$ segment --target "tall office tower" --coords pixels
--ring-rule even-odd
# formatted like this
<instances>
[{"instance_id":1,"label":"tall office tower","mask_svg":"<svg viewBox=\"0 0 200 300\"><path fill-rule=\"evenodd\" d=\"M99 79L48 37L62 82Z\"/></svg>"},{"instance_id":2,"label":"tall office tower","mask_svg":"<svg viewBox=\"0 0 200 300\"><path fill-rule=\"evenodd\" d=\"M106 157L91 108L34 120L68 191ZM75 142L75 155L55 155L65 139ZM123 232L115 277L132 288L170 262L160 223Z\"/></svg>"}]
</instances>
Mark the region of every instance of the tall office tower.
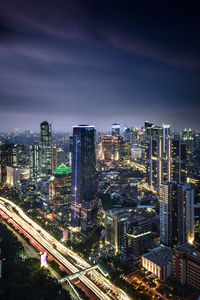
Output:
<instances>
[{"instance_id":1,"label":"tall office tower","mask_svg":"<svg viewBox=\"0 0 200 300\"><path fill-rule=\"evenodd\" d=\"M56 145L54 145L52 149L52 172L56 172L55 171L62 163L65 164L65 154L64 150Z\"/></svg>"},{"instance_id":2,"label":"tall office tower","mask_svg":"<svg viewBox=\"0 0 200 300\"><path fill-rule=\"evenodd\" d=\"M60 215L62 221L66 221L67 220L69 221L70 210L71 204L71 171L63 162L56 170L50 178L49 185L49 199L55 213L58 213L58 217Z\"/></svg>"},{"instance_id":3,"label":"tall office tower","mask_svg":"<svg viewBox=\"0 0 200 300\"><path fill-rule=\"evenodd\" d=\"M52 157L51 159L52 151L52 144L51 125L46 121L45 121L40 124L41 142L41 161L40 176L43 177L47 177L51 175L52 167Z\"/></svg>"},{"instance_id":4,"label":"tall office tower","mask_svg":"<svg viewBox=\"0 0 200 300\"><path fill-rule=\"evenodd\" d=\"M73 144L72 167L72 200L71 204L72 216L72 226L81 228L81 223L83 215L82 214L82 202L85 201L89 203L94 201L97 188L96 183L96 169L95 146L95 129L93 126L85 125L81 125L73 127ZM86 212L84 210L83 214Z\"/></svg>"},{"instance_id":5,"label":"tall office tower","mask_svg":"<svg viewBox=\"0 0 200 300\"><path fill-rule=\"evenodd\" d=\"M163 123L162 125L163 131L163 152L166 152L167 145L167 141L170 137L170 125L167 125Z\"/></svg>"},{"instance_id":6,"label":"tall office tower","mask_svg":"<svg viewBox=\"0 0 200 300\"><path fill-rule=\"evenodd\" d=\"M167 165L167 181L171 181L186 182L187 180L187 149L186 144L182 142L180 138L169 138L167 141L167 151L166 155L168 167Z\"/></svg>"},{"instance_id":7,"label":"tall office tower","mask_svg":"<svg viewBox=\"0 0 200 300\"><path fill-rule=\"evenodd\" d=\"M105 242L113 247L115 254L124 252L126 248L126 223L131 214L130 211L122 209L111 209L113 210L106 211L105 224Z\"/></svg>"},{"instance_id":8,"label":"tall office tower","mask_svg":"<svg viewBox=\"0 0 200 300\"><path fill-rule=\"evenodd\" d=\"M163 156L163 141L162 137L152 137L147 141L146 146L146 176L147 184L148 184L150 188L155 189L153 188L158 188L159 186L163 181L163 170L162 166L163 162L162 160Z\"/></svg>"},{"instance_id":9,"label":"tall office tower","mask_svg":"<svg viewBox=\"0 0 200 300\"><path fill-rule=\"evenodd\" d=\"M41 154L41 149L40 145L36 142L34 144L29 147L30 163L30 176L32 179L36 179L40 177L40 168L41 162L40 164Z\"/></svg>"},{"instance_id":10,"label":"tall office tower","mask_svg":"<svg viewBox=\"0 0 200 300\"><path fill-rule=\"evenodd\" d=\"M130 164L131 158L131 143L128 141L123 141L123 139L121 139L119 143L119 166L123 167L124 166L128 166Z\"/></svg>"},{"instance_id":11,"label":"tall office tower","mask_svg":"<svg viewBox=\"0 0 200 300\"><path fill-rule=\"evenodd\" d=\"M112 126L112 136L116 136L114 137L120 136L120 124L114 123Z\"/></svg>"},{"instance_id":12,"label":"tall office tower","mask_svg":"<svg viewBox=\"0 0 200 300\"><path fill-rule=\"evenodd\" d=\"M104 159L105 163L109 163L112 159L113 161L113 152L112 147L113 139L111 135L106 135L102 137L102 159L103 161Z\"/></svg>"},{"instance_id":13,"label":"tall office tower","mask_svg":"<svg viewBox=\"0 0 200 300\"><path fill-rule=\"evenodd\" d=\"M6 168L7 166L11 166L16 167L16 146L13 144L2 144L0 147L0 180L3 184L4 183L6 182L7 173Z\"/></svg>"},{"instance_id":14,"label":"tall office tower","mask_svg":"<svg viewBox=\"0 0 200 300\"><path fill-rule=\"evenodd\" d=\"M188 242L192 243L194 239L194 192L189 184L173 182L168 182L162 184L159 191L160 197L160 240L162 244L172 247L184 244Z\"/></svg>"},{"instance_id":15,"label":"tall office tower","mask_svg":"<svg viewBox=\"0 0 200 300\"><path fill-rule=\"evenodd\" d=\"M142 254L143 254L149 249L152 247L151 225L151 222L147 219L141 216L135 216L126 221L126 240L127 238L126 252L132 256L136 259L140 258Z\"/></svg>"}]
</instances>

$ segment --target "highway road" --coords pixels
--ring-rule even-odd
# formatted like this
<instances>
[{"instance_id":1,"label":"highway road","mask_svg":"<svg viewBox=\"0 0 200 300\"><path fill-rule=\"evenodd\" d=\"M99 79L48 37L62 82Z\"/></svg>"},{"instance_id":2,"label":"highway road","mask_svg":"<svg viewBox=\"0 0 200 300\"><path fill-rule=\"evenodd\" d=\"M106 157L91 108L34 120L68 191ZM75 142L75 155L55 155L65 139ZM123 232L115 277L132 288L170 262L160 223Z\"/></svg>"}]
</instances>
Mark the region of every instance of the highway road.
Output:
<instances>
[{"instance_id":1,"label":"highway road","mask_svg":"<svg viewBox=\"0 0 200 300\"><path fill-rule=\"evenodd\" d=\"M63 245L59 242L50 234L41 227L25 214L21 208L12 202L0 196L0 213L4 212L11 220L7 222L18 224L26 233L30 237L38 243L56 260L64 266L70 273L74 273L78 272L84 268L88 268L92 266L79 256L79 255ZM115 286L108 280L101 275L100 277L96 270L90 271L88 275L80 275L79 280L83 283L82 287L86 287L85 291L87 294L91 299L114 300L128 300L129 298L124 291ZM87 293L88 289L93 293ZM66 258L69 257L70 261ZM95 294L95 297L91 296Z\"/></svg>"}]
</instances>

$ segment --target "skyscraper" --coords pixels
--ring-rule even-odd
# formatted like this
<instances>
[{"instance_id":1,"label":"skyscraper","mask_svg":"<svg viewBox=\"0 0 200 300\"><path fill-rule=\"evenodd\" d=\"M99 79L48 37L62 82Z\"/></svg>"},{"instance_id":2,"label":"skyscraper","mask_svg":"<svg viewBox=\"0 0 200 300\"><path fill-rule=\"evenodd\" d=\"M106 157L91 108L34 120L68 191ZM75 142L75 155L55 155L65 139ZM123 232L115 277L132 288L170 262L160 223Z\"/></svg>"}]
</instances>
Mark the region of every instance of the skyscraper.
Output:
<instances>
[{"instance_id":1,"label":"skyscraper","mask_svg":"<svg viewBox=\"0 0 200 300\"><path fill-rule=\"evenodd\" d=\"M39 144L36 141L34 144L30 146L29 150L30 156L30 175L32 179L36 179L40 177L40 161L41 157L40 153L41 149Z\"/></svg>"},{"instance_id":2,"label":"skyscraper","mask_svg":"<svg viewBox=\"0 0 200 300\"><path fill-rule=\"evenodd\" d=\"M6 168L7 166L11 166L15 167L16 165L16 146L13 144L2 144L0 147L0 181L4 183L6 182L6 178L7 174Z\"/></svg>"},{"instance_id":3,"label":"skyscraper","mask_svg":"<svg viewBox=\"0 0 200 300\"><path fill-rule=\"evenodd\" d=\"M162 137L151 137L146 144L146 176L147 184L148 184L150 188L158 188L159 186L163 181L163 141Z\"/></svg>"},{"instance_id":4,"label":"skyscraper","mask_svg":"<svg viewBox=\"0 0 200 300\"><path fill-rule=\"evenodd\" d=\"M71 201L71 171L66 165L62 163L53 174L50 178L49 187L49 199L55 213L59 213L59 214L63 220L69 220L70 209Z\"/></svg>"},{"instance_id":5,"label":"skyscraper","mask_svg":"<svg viewBox=\"0 0 200 300\"><path fill-rule=\"evenodd\" d=\"M43 177L47 177L51 175L52 167L52 157L51 159L52 151L52 143L51 126L52 125L45 121L40 124L41 142L41 159L40 176Z\"/></svg>"},{"instance_id":6,"label":"skyscraper","mask_svg":"<svg viewBox=\"0 0 200 300\"><path fill-rule=\"evenodd\" d=\"M170 181L186 182L187 180L187 166L186 162L187 158L187 150L186 143L182 142L180 138L171 138L167 140L167 160L168 164L167 169L167 180Z\"/></svg>"},{"instance_id":7,"label":"skyscraper","mask_svg":"<svg viewBox=\"0 0 200 300\"><path fill-rule=\"evenodd\" d=\"M82 202L89 202L95 200L96 188L96 169L95 146L95 129L93 126L85 125L81 125L73 127L73 143L72 166L72 200L71 204L72 214L72 222L73 226L77 227L81 227L82 211Z\"/></svg>"},{"instance_id":8,"label":"skyscraper","mask_svg":"<svg viewBox=\"0 0 200 300\"><path fill-rule=\"evenodd\" d=\"M170 125L167 125L163 123L162 127L163 129L163 152L167 151L166 150L166 145L168 138L169 140L170 134Z\"/></svg>"},{"instance_id":9,"label":"skyscraper","mask_svg":"<svg viewBox=\"0 0 200 300\"><path fill-rule=\"evenodd\" d=\"M160 187L160 239L162 244L172 247L173 246L182 245L188 242L193 242L194 238L194 192L189 184L183 183L172 182L163 183Z\"/></svg>"}]
</instances>

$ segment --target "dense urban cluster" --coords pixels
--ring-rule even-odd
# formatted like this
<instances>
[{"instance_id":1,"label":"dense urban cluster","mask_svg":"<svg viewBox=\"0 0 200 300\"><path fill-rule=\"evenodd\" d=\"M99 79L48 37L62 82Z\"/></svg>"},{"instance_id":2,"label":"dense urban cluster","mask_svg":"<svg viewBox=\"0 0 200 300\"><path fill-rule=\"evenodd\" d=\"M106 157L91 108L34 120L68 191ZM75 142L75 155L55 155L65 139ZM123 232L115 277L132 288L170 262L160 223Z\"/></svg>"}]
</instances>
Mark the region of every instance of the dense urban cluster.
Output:
<instances>
[{"instance_id":1,"label":"dense urban cluster","mask_svg":"<svg viewBox=\"0 0 200 300\"><path fill-rule=\"evenodd\" d=\"M108 271L111 281L123 289L135 300L139 294L144 299L181 299L198 296L200 288L200 132L190 129L179 132L172 131L170 125L156 125L145 121L143 128L126 127L122 130L119 124L113 124L109 132L97 132L94 126L86 125L73 126L73 133L54 132L50 123L45 121L40 124L40 133L28 131L22 132L17 128L12 132L0 134L0 196L10 200L21 207L30 217L58 240L81 256L91 264L98 264Z\"/></svg>"}]
</instances>

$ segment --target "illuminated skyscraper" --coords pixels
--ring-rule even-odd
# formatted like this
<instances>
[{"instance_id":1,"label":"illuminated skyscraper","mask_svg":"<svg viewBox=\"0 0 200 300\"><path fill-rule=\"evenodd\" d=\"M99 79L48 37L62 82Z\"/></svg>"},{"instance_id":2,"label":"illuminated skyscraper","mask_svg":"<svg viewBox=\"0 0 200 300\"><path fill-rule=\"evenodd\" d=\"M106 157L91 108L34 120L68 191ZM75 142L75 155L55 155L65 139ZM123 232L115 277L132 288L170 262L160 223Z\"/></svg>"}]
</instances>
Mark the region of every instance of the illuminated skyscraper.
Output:
<instances>
[{"instance_id":1,"label":"illuminated skyscraper","mask_svg":"<svg viewBox=\"0 0 200 300\"><path fill-rule=\"evenodd\" d=\"M188 242L192 243L194 239L194 192L189 184L173 182L163 183L160 187L160 237L161 243L167 246L175 246L182 245Z\"/></svg>"},{"instance_id":2,"label":"illuminated skyscraper","mask_svg":"<svg viewBox=\"0 0 200 300\"><path fill-rule=\"evenodd\" d=\"M40 124L41 142L41 159L40 176L43 177L47 177L51 175L52 167L52 157L51 159L52 151L52 143L51 126L52 125L45 121Z\"/></svg>"},{"instance_id":3,"label":"illuminated skyscraper","mask_svg":"<svg viewBox=\"0 0 200 300\"><path fill-rule=\"evenodd\" d=\"M73 127L73 142L72 165L72 200L71 204L72 214L72 220L73 226L78 227L82 227L81 223L82 219L82 203L83 201L89 203L95 199L96 189L96 169L95 146L95 129L93 126L85 125L81 125ZM85 228L88 226L86 224ZM84 205L85 208L87 205Z\"/></svg>"},{"instance_id":4,"label":"illuminated skyscraper","mask_svg":"<svg viewBox=\"0 0 200 300\"><path fill-rule=\"evenodd\" d=\"M36 179L40 177L40 161L41 157L40 153L41 149L39 144L35 142L34 144L30 146L29 150L30 156L30 175L32 179Z\"/></svg>"},{"instance_id":5,"label":"illuminated skyscraper","mask_svg":"<svg viewBox=\"0 0 200 300\"><path fill-rule=\"evenodd\" d=\"M162 127L163 129L163 152L167 151L166 150L166 147L167 141L170 137L170 125L167 125L163 123Z\"/></svg>"},{"instance_id":6,"label":"illuminated skyscraper","mask_svg":"<svg viewBox=\"0 0 200 300\"><path fill-rule=\"evenodd\" d=\"M50 178L49 187L49 199L54 211L55 212L60 214L62 220L69 220L70 207L71 203L71 171L66 165L62 163L53 174Z\"/></svg>"},{"instance_id":7,"label":"illuminated skyscraper","mask_svg":"<svg viewBox=\"0 0 200 300\"><path fill-rule=\"evenodd\" d=\"M167 181L187 182L187 150L186 143L182 142L180 138L169 138L167 141L167 149L166 147L167 153L167 164L168 162L167 171Z\"/></svg>"},{"instance_id":8,"label":"illuminated skyscraper","mask_svg":"<svg viewBox=\"0 0 200 300\"><path fill-rule=\"evenodd\" d=\"M163 141L162 137L151 137L147 143L146 144L146 176L147 184L148 184L150 188L157 188L163 181L163 148L162 143L163 145Z\"/></svg>"}]
</instances>

